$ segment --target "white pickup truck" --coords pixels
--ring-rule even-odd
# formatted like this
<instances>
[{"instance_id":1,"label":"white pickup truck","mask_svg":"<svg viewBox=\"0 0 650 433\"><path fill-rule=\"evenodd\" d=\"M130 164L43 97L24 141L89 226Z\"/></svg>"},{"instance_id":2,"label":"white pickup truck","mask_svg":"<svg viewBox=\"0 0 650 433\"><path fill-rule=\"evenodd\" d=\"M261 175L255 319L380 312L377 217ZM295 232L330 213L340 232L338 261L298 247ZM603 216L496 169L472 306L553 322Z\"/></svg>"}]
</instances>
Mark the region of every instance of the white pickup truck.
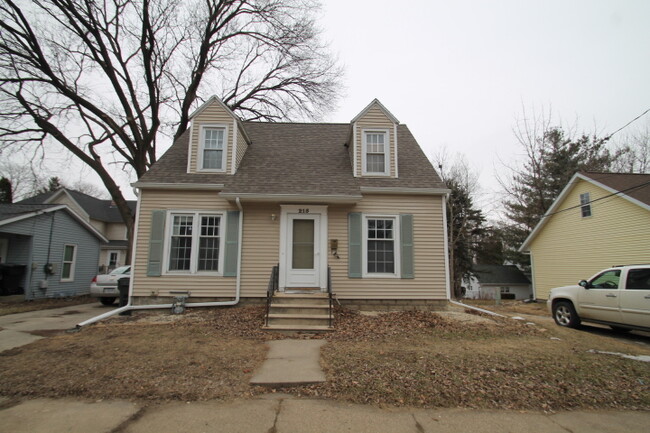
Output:
<instances>
[{"instance_id":1,"label":"white pickup truck","mask_svg":"<svg viewBox=\"0 0 650 433\"><path fill-rule=\"evenodd\" d=\"M549 311L558 325L568 327L578 327L582 321L598 323L608 325L614 329L627 330L635 329L639 330L650 331L650 265L630 265L626 266L618 266L603 270L587 280L580 281L578 285L552 288L547 304Z\"/></svg>"}]
</instances>

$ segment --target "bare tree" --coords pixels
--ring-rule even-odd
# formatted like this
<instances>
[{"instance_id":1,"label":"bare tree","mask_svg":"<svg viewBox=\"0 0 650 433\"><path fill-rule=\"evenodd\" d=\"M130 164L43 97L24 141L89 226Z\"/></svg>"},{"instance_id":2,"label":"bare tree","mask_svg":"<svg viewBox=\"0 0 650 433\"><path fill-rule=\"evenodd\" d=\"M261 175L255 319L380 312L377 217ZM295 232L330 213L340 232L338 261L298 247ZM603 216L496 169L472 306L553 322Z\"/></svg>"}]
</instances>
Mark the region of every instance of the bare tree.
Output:
<instances>
[{"instance_id":1,"label":"bare tree","mask_svg":"<svg viewBox=\"0 0 650 433\"><path fill-rule=\"evenodd\" d=\"M20 164L10 161L7 159L3 159L0 163L0 175L8 179L12 185L14 203L15 202L31 196L37 194L37 191L45 185L44 179L38 177L30 165L26 164Z\"/></svg>"},{"instance_id":2,"label":"bare tree","mask_svg":"<svg viewBox=\"0 0 650 433\"><path fill-rule=\"evenodd\" d=\"M646 124L636 131L629 134L625 137L619 140L620 146L620 156L614 162L613 170L618 172L641 173L650 173L650 121L647 121Z\"/></svg>"},{"instance_id":3,"label":"bare tree","mask_svg":"<svg viewBox=\"0 0 650 433\"><path fill-rule=\"evenodd\" d=\"M476 208L474 198L478 190L478 176L470 167L464 155L460 154L450 157L445 148L434 157L442 178L451 191L447 207L447 226L450 269L454 297L458 299L463 297L461 284L464 279L468 279L471 273L474 260L478 252L480 238L483 234L485 218L481 210Z\"/></svg>"},{"instance_id":4,"label":"bare tree","mask_svg":"<svg viewBox=\"0 0 650 433\"><path fill-rule=\"evenodd\" d=\"M506 260L525 266L529 265L529 258L516 251L551 206L555 199L577 171L609 171L621 154L621 150L611 151L606 147L611 136L599 137L594 134L576 134L572 131L552 124L550 110L538 116L534 111L532 117L527 117L524 109L524 116L514 129L514 134L523 152L523 160L516 165L508 166L496 176L505 193L503 205L508 223L503 231L503 239L506 244Z\"/></svg>"},{"instance_id":5,"label":"bare tree","mask_svg":"<svg viewBox=\"0 0 650 433\"><path fill-rule=\"evenodd\" d=\"M187 130L191 111L210 94L217 94L233 110L248 119L279 120L301 116L316 117L330 109L337 99L341 72L321 40L313 15L319 6L310 0L52 0L0 0L0 103L3 107L0 120L1 149L17 150L52 142L63 147L96 172L116 204L130 232L133 224L130 208L109 170L111 160L130 168L139 179L155 161L160 133L167 132L176 139Z\"/></svg>"}]
</instances>

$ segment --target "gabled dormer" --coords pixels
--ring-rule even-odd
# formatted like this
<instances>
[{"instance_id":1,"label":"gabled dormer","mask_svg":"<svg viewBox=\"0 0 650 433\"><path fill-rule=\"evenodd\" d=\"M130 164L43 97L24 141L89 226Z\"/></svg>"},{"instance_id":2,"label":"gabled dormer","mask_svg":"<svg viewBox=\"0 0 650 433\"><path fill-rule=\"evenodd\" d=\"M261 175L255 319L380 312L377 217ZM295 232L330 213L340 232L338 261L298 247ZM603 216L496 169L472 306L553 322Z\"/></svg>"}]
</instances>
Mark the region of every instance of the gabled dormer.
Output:
<instances>
[{"instance_id":1,"label":"gabled dormer","mask_svg":"<svg viewBox=\"0 0 650 433\"><path fill-rule=\"evenodd\" d=\"M352 126L350 151L353 164L354 176L368 178L398 178L398 151L397 128L400 122L375 98L368 106L351 121Z\"/></svg>"},{"instance_id":2,"label":"gabled dormer","mask_svg":"<svg viewBox=\"0 0 650 433\"><path fill-rule=\"evenodd\" d=\"M238 117L216 96L213 96L200 107L190 116L190 136L188 150L188 160L187 173L202 173L235 174L248 147L250 141Z\"/></svg>"}]
</instances>

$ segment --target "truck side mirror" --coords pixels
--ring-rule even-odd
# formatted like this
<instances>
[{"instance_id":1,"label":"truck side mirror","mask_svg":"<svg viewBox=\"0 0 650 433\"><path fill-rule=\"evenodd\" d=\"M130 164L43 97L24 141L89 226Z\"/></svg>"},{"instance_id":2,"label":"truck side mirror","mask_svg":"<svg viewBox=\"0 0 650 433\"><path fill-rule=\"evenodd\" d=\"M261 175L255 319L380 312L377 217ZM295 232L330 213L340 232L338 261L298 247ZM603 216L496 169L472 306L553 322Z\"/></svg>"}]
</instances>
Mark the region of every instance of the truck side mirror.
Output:
<instances>
[{"instance_id":1,"label":"truck side mirror","mask_svg":"<svg viewBox=\"0 0 650 433\"><path fill-rule=\"evenodd\" d=\"M586 289L589 289L591 286L588 281L584 280L581 280L579 283L580 286Z\"/></svg>"}]
</instances>

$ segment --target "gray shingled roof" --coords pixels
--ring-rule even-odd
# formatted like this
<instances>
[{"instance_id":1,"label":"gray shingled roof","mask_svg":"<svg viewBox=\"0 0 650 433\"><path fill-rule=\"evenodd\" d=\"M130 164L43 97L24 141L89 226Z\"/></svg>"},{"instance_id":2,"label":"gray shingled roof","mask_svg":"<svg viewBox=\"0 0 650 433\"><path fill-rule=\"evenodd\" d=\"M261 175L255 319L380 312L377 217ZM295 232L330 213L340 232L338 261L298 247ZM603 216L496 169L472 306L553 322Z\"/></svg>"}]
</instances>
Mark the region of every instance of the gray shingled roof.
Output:
<instances>
[{"instance_id":1,"label":"gray shingled roof","mask_svg":"<svg viewBox=\"0 0 650 433\"><path fill-rule=\"evenodd\" d=\"M0 204L0 221L6 220L22 215L27 214L59 205L55 204L46 205L38 204Z\"/></svg>"},{"instance_id":2,"label":"gray shingled roof","mask_svg":"<svg viewBox=\"0 0 650 433\"><path fill-rule=\"evenodd\" d=\"M607 173L589 172L582 172L581 174L609 187L617 191L623 192L626 195L650 206L650 174Z\"/></svg>"},{"instance_id":3,"label":"gray shingled roof","mask_svg":"<svg viewBox=\"0 0 650 433\"><path fill-rule=\"evenodd\" d=\"M472 271L481 284L492 284L515 285L525 285L530 284L530 281L516 265L484 265L478 264L473 266Z\"/></svg>"},{"instance_id":4,"label":"gray shingled roof","mask_svg":"<svg viewBox=\"0 0 650 433\"><path fill-rule=\"evenodd\" d=\"M112 223L119 223L123 222L120 214L116 206L109 200L99 199L77 191L65 188L66 190L91 218L101 221ZM58 191L42 193L27 199L22 200L17 204L38 204L43 203L53 196ZM126 201L134 214L136 207L136 201Z\"/></svg>"},{"instance_id":5,"label":"gray shingled roof","mask_svg":"<svg viewBox=\"0 0 650 433\"><path fill-rule=\"evenodd\" d=\"M244 128L252 141L235 176L221 173L187 173L187 151L189 131L182 135L176 142L139 181L153 183L224 184L224 193L327 195L360 195L360 187L445 188L444 184L405 125L398 125L398 179L368 179L354 178L349 150L346 146L350 133L350 124L324 124L243 122Z\"/></svg>"}]
</instances>

